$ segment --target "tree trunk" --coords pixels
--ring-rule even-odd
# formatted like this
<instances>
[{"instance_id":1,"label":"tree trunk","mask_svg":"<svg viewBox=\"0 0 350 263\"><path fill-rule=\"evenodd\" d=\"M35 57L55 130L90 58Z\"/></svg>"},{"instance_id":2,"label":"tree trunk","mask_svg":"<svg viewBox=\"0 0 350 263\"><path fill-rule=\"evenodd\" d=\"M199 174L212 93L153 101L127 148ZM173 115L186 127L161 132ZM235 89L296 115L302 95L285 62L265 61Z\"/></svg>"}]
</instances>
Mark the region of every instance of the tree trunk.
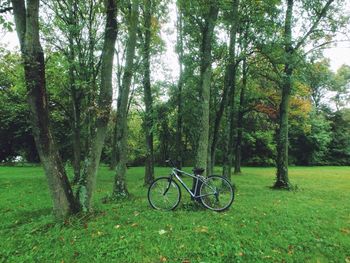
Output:
<instances>
[{"instance_id":1,"label":"tree trunk","mask_svg":"<svg viewBox=\"0 0 350 263\"><path fill-rule=\"evenodd\" d=\"M111 149L112 147L110 166L110 170L114 170L116 169L117 161L119 157L117 155L117 124L118 126L117 119L117 112L115 112L113 122L112 120L113 128L112 142ZM120 61L119 54L119 50L116 51L117 65L117 85L118 89L121 89L122 85L122 74L123 70ZM121 104L120 103L121 96L118 96L117 101L117 106ZM128 104L128 109L129 109L131 101L131 96L130 96Z\"/></svg>"},{"instance_id":2,"label":"tree trunk","mask_svg":"<svg viewBox=\"0 0 350 263\"><path fill-rule=\"evenodd\" d=\"M294 0L287 0L287 6L284 31L285 55L286 62L285 60L282 93L281 101L279 109L279 127L278 131L277 154L277 168L276 181L274 185L275 188L285 188L289 189L290 185L288 175L288 125L289 103L292 85L292 79L293 69L292 62L293 58L292 35L292 22L293 8Z\"/></svg>"},{"instance_id":3,"label":"tree trunk","mask_svg":"<svg viewBox=\"0 0 350 263\"><path fill-rule=\"evenodd\" d=\"M83 173L80 179L77 195L84 211L89 211L91 208L92 195L95 187L97 172L99 165L102 150L107 130L107 127L111 108L112 96L112 74L114 53L114 49L117 36L117 23L116 18L117 12L117 8L114 0L108 0L106 3L106 14L107 16L104 37L104 43L101 56L101 84L97 104L98 108L95 120L95 132L89 150L87 158L85 160Z\"/></svg>"},{"instance_id":4,"label":"tree trunk","mask_svg":"<svg viewBox=\"0 0 350 263\"><path fill-rule=\"evenodd\" d=\"M226 69L225 77L225 85L227 85L228 94L227 115L227 123L226 130L224 136L226 142L224 151L223 168L223 176L230 180L231 176L231 170L233 158L233 148L235 132L235 127L234 123L235 115L235 99L236 79L236 75L237 69L235 53L236 51L236 37L239 23L238 16L239 0L235 0L233 3L232 10L233 14L235 14L235 18L232 22L230 33L230 43L229 58L229 62Z\"/></svg>"},{"instance_id":5,"label":"tree trunk","mask_svg":"<svg viewBox=\"0 0 350 263\"><path fill-rule=\"evenodd\" d=\"M146 150L145 171L144 184L147 185L151 183L154 179L154 162L153 139L153 120L154 116L153 109L153 101L151 88L150 77L150 55L151 33L151 10L152 0L145 0L144 23L144 30L145 30L143 46L143 76L144 74L143 82L144 96L145 110L144 125L146 144Z\"/></svg>"},{"instance_id":6,"label":"tree trunk","mask_svg":"<svg viewBox=\"0 0 350 263\"><path fill-rule=\"evenodd\" d=\"M136 36L138 20L138 1L134 0L129 14L128 21L129 25L128 27L129 33L126 48L126 63L121 86L119 91L118 98L117 113L116 118L117 122L116 131L116 158L117 162L116 167L116 172L112 197L125 197L129 195L125 178L127 158L127 123L128 105L130 89L133 74L136 40Z\"/></svg>"},{"instance_id":7,"label":"tree trunk","mask_svg":"<svg viewBox=\"0 0 350 263\"><path fill-rule=\"evenodd\" d=\"M111 155L110 166L110 170L114 170L116 169L117 161L117 131L118 125L116 119L116 115L113 122L113 127L112 142L111 149L112 147ZM119 104L118 102L117 105Z\"/></svg>"},{"instance_id":8,"label":"tree trunk","mask_svg":"<svg viewBox=\"0 0 350 263\"><path fill-rule=\"evenodd\" d=\"M217 18L218 13L218 9L216 1L210 1L209 11L206 18L204 26L202 29L201 58L200 73L200 87L199 102L199 106L201 110L201 114L199 118L198 128L200 132L195 162L196 167L207 168L208 163L209 131L209 116L210 88L212 71L211 66L212 59L211 57L212 43L212 39L213 33ZM205 171L204 175L207 175L209 172Z\"/></svg>"},{"instance_id":9,"label":"tree trunk","mask_svg":"<svg viewBox=\"0 0 350 263\"><path fill-rule=\"evenodd\" d=\"M80 166L81 160L81 131L80 126L81 128L81 122L80 105L76 103L73 103L73 113L74 117L73 132L73 166L74 174L73 183L77 183L79 181L80 177L81 165Z\"/></svg>"},{"instance_id":10,"label":"tree trunk","mask_svg":"<svg viewBox=\"0 0 350 263\"><path fill-rule=\"evenodd\" d=\"M231 171L234 154L233 150L234 148L234 142L236 130L235 127L235 100L236 78L236 66L231 73L232 78L232 82L230 86L229 98L229 102L227 112L227 125L225 135L224 134L226 143L227 142L225 145L225 150L223 162L223 176L229 180L231 180Z\"/></svg>"},{"instance_id":11,"label":"tree trunk","mask_svg":"<svg viewBox=\"0 0 350 263\"><path fill-rule=\"evenodd\" d=\"M243 120L244 112L245 96L245 92L247 84L247 65L246 58L244 58L243 60L243 64L242 75L243 73L242 80L242 84L240 98L239 110L238 114L237 123L237 134L235 152L235 161L234 174L240 174L241 172L241 150L243 131Z\"/></svg>"},{"instance_id":12,"label":"tree trunk","mask_svg":"<svg viewBox=\"0 0 350 263\"><path fill-rule=\"evenodd\" d=\"M28 101L31 113L30 123L38 152L48 181L50 193L53 200L53 206L54 214L57 219L63 218L70 214L75 213L79 211L79 206L75 199L60 157L56 146L55 145L49 125L49 120L48 103L46 90L44 54L39 39L39 24L38 20L39 4L38 0L27 1L27 8L24 1L12 1L17 33L18 34L24 66L26 87L28 92Z\"/></svg>"},{"instance_id":13,"label":"tree trunk","mask_svg":"<svg viewBox=\"0 0 350 263\"><path fill-rule=\"evenodd\" d=\"M183 130L182 109L182 97L183 77L184 79L183 72L183 34L182 15L181 10L178 10L178 19L177 28L178 32L177 43L177 48L178 58L180 69L177 93L178 91L177 98L177 118L176 141L176 164L178 169L182 168L183 159L182 155L183 153L183 149L182 134Z\"/></svg>"}]
</instances>

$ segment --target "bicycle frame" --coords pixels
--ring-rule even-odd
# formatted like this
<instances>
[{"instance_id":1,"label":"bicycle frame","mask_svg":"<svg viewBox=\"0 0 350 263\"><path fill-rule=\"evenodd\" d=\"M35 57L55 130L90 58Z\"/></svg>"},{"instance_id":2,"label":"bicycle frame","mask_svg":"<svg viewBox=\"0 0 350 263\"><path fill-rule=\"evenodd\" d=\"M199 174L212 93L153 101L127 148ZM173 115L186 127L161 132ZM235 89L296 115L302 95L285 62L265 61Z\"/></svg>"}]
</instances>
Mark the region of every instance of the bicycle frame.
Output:
<instances>
[{"instance_id":1,"label":"bicycle frame","mask_svg":"<svg viewBox=\"0 0 350 263\"><path fill-rule=\"evenodd\" d=\"M211 194L199 195L195 195L195 194L197 191L197 187L199 187L198 182L200 181L205 184L206 184L205 178L198 175L196 175L188 173L176 168L172 168L172 172L171 172L169 185L169 187L172 179L173 181L173 177L177 178L177 179L180 183L193 198L199 198L211 195L213 195L211 192ZM196 183L194 189L194 194L191 190L186 184L180 177L177 173L178 172L179 172L188 176L194 179L196 179ZM215 196L217 192L216 189L214 189L209 185L208 185L214 192L214 194Z\"/></svg>"}]
</instances>

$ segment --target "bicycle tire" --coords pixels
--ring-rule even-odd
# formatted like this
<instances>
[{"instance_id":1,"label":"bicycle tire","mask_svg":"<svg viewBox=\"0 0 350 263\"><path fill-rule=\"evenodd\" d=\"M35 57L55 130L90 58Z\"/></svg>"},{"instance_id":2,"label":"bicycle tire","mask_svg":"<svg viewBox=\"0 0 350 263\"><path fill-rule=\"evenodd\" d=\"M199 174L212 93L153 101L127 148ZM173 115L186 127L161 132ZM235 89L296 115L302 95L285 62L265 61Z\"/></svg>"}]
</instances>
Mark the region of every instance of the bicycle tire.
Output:
<instances>
[{"instance_id":1,"label":"bicycle tire","mask_svg":"<svg viewBox=\"0 0 350 263\"><path fill-rule=\"evenodd\" d=\"M177 207L180 202L181 198L181 190L178 184L174 180L169 177L159 177L153 181L149 187L148 192L148 200L151 207L157 210L164 210L166 211L173 210Z\"/></svg>"},{"instance_id":2,"label":"bicycle tire","mask_svg":"<svg viewBox=\"0 0 350 263\"><path fill-rule=\"evenodd\" d=\"M203 205L207 208L211 210L219 212L227 210L232 204L234 200L234 191L232 186L230 182L225 178L217 175L212 175L214 176L209 176L201 186L200 189L200 199Z\"/></svg>"}]
</instances>

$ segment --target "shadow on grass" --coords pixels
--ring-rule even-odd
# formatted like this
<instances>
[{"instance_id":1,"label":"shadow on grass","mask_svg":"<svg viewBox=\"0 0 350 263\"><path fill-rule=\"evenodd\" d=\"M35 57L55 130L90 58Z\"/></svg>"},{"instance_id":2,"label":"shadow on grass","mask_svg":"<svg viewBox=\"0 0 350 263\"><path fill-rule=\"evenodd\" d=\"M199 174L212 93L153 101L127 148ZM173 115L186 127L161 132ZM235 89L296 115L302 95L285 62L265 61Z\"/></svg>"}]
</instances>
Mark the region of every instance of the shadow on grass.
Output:
<instances>
[{"instance_id":1,"label":"shadow on grass","mask_svg":"<svg viewBox=\"0 0 350 263\"><path fill-rule=\"evenodd\" d=\"M35 210L29 210L21 211L17 212L17 216L20 218L24 218L28 220L32 220L37 219L43 216L53 215L52 214L52 208L48 207L44 208L43 208Z\"/></svg>"},{"instance_id":2,"label":"shadow on grass","mask_svg":"<svg viewBox=\"0 0 350 263\"><path fill-rule=\"evenodd\" d=\"M182 204L181 206L176 209L176 210L187 211L203 211L207 209L201 204L195 201L190 201L192 202L187 202Z\"/></svg>"},{"instance_id":3,"label":"shadow on grass","mask_svg":"<svg viewBox=\"0 0 350 263\"><path fill-rule=\"evenodd\" d=\"M42 227L48 229L47 225L51 226L54 222L52 217L52 208L46 207L48 208L44 208L35 210L16 211L18 212L14 214L13 221L4 227L3 226L3 230L12 229L14 229L34 222L38 222L41 217L47 217L50 219L48 220L44 220L49 223L47 224L43 223Z\"/></svg>"}]
</instances>

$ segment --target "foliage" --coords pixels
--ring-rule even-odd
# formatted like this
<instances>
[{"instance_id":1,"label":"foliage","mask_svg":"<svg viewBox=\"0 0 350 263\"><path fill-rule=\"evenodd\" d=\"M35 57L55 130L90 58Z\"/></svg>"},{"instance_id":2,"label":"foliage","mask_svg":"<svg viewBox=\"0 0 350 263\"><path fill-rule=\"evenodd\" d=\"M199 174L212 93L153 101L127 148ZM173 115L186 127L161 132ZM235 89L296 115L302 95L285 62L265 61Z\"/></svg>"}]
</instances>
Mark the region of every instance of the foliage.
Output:
<instances>
[{"instance_id":1,"label":"foliage","mask_svg":"<svg viewBox=\"0 0 350 263\"><path fill-rule=\"evenodd\" d=\"M331 139L333 135L331 131L330 123L323 114L320 114L315 111L313 111L310 115L307 132L299 129L296 126L291 132L291 143L292 147L290 147L291 156L290 156L292 164L303 165L323 165L327 164L328 150L330 146Z\"/></svg>"},{"instance_id":2,"label":"foliage","mask_svg":"<svg viewBox=\"0 0 350 263\"><path fill-rule=\"evenodd\" d=\"M0 121L0 162L6 161L8 162L19 156L25 161L33 162L34 161L38 161L38 156L35 147L28 120L29 118L29 110L25 100L26 94L23 77L23 70L19 62L19 54L6 51L0 47L0 59L2 62L0 65Z\"/></svg>"},{"instance_id":3,"label":"foliage","mask_svg":"<svg viewBox=\"0 0 350 263\"><path fill-rule=\"evenodd\" d=\"M350 109L345 109L340 111L335 112L333 116L330 116L330 120L332 121L331 128L332 126L332 139L330 145L329 144L328 161L329 163L333 163L339 165L346 165L350 163Z\"/></svg>"}]
</instances>

